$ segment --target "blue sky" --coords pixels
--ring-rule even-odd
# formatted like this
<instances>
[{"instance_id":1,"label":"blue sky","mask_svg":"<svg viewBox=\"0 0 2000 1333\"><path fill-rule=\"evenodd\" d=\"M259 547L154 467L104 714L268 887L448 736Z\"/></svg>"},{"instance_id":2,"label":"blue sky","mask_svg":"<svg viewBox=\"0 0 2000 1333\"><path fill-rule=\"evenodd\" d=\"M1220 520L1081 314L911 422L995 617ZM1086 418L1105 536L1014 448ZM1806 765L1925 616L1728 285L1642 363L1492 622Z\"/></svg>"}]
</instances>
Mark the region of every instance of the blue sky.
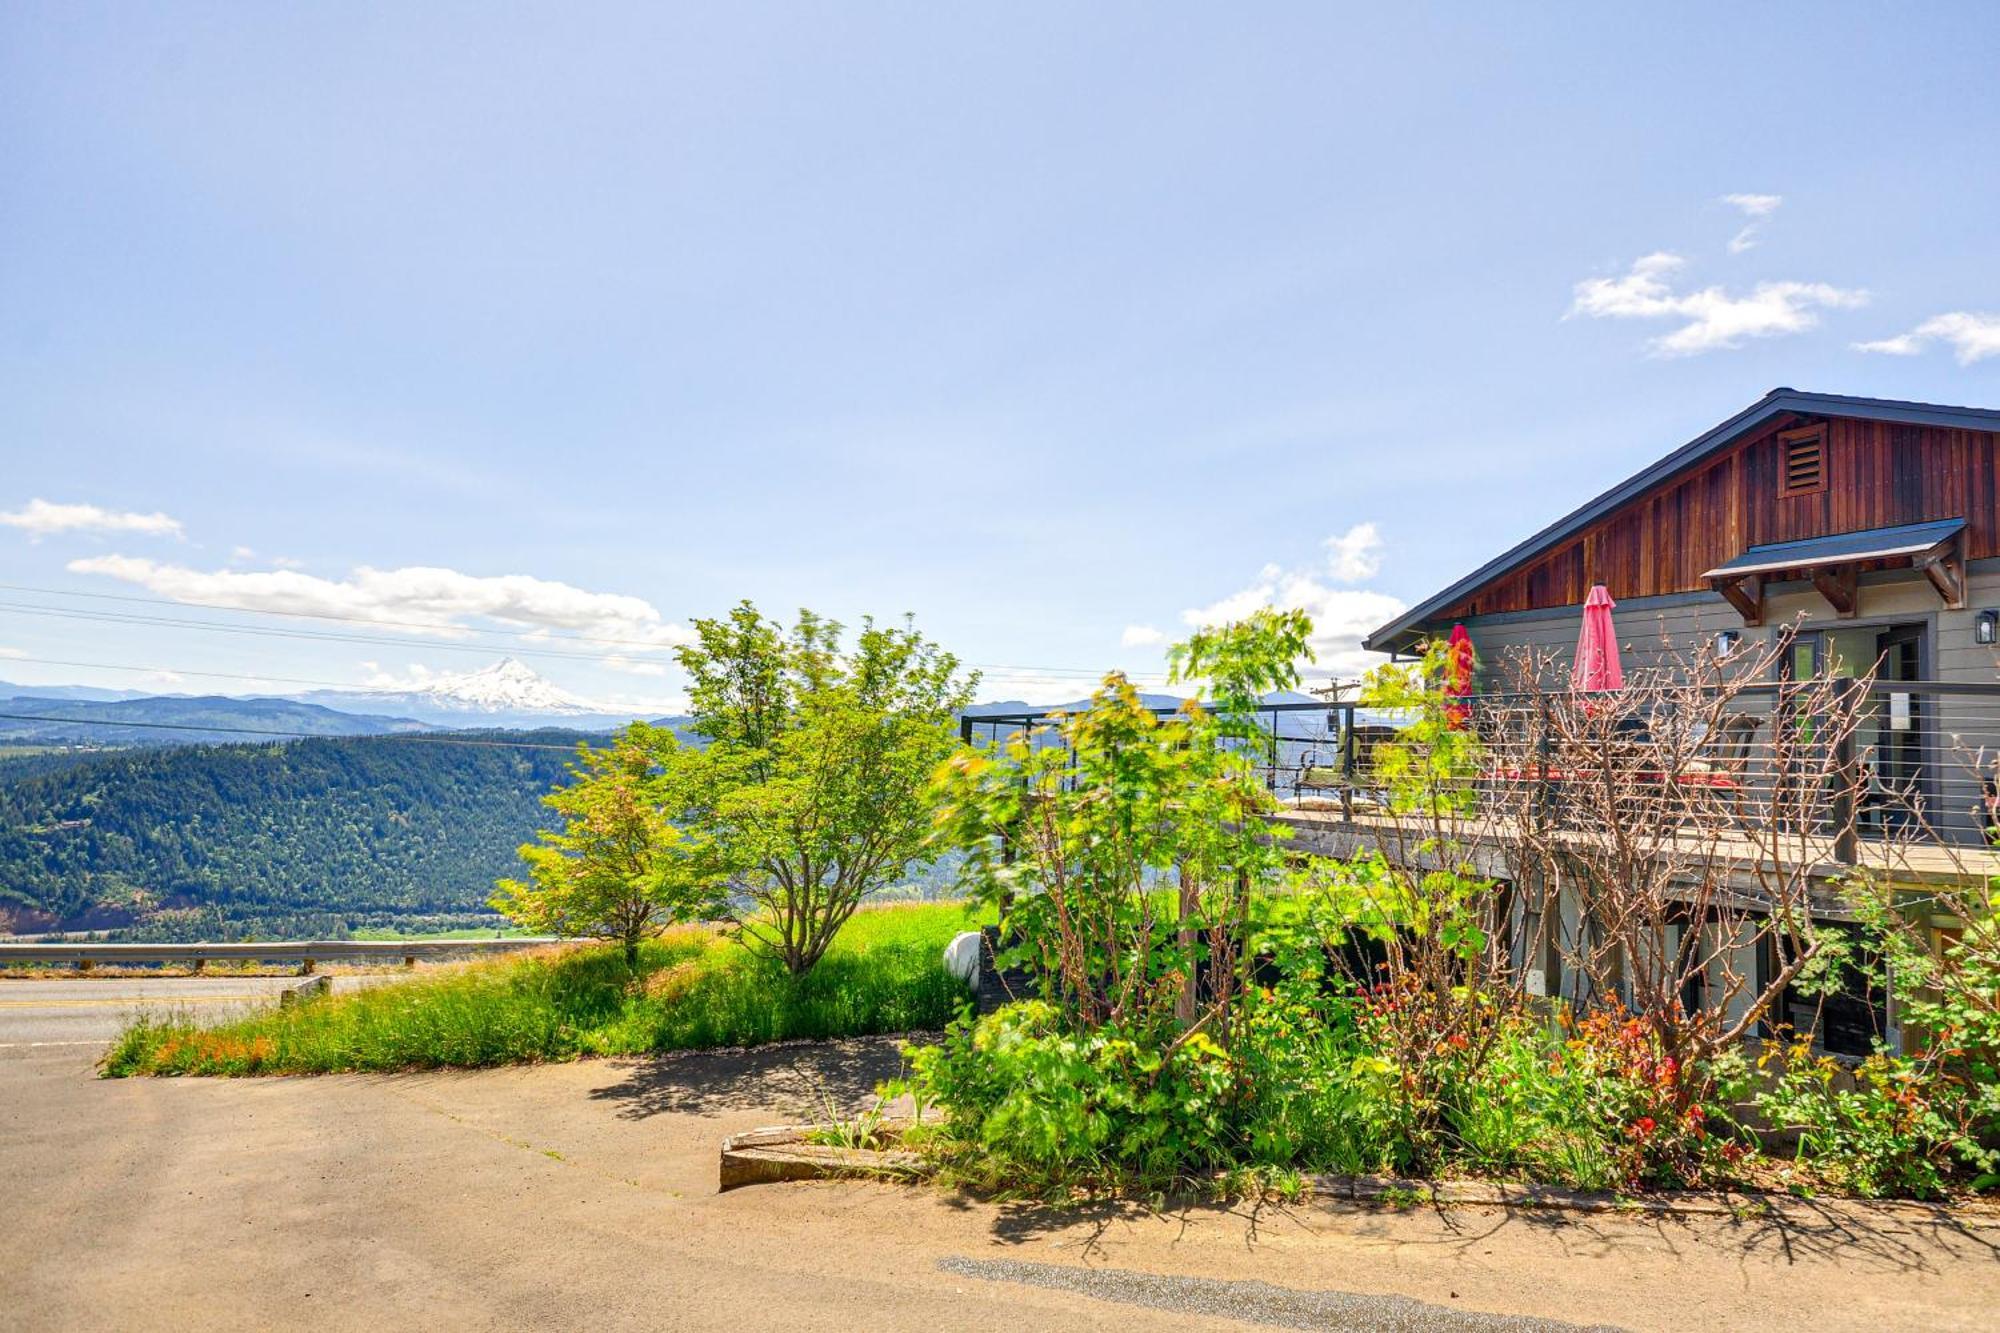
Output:
<instances>
[{"instance_id":1,"label":"blue sky","mask_svg":"<svg viewBox=\"0 0 2000 1333\"><path fill-rule=\"evenodd\" d=\"M1776 386L2000 406L2000 97L1990 76L2000 11L1991 5L1580 6L1525 16L1497 6L825 5L104 6L14 3L0 10L0 576L13 586L190 602L195 610L7 591L1 602L347 634L328 641L0 611L0 678L240 692L480 667L507 649L587 697L666 702L679 686L663 655L687 620L744 599L849 618L904 613L989 674L988 696L1073 697L1103 667L1150 672L1187 621L1276 598L1318 610L1327 665L1350 671L1359 633Z\"/></svg>"}]
</instances>

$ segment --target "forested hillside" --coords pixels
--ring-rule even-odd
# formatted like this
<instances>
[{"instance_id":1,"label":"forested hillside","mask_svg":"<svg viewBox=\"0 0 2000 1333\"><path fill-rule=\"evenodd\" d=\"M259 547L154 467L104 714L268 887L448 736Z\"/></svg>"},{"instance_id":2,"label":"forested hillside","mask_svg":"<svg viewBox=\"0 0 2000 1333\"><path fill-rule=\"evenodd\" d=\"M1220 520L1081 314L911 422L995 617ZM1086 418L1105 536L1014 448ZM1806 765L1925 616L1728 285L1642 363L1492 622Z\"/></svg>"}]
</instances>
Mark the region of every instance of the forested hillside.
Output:
<instances>
[{"instance_id":1,"label":"forested hillside","mask_svg":"<svg viewBox=\"0 0 2000 1333\"><path fill-rule=\"evenodd\" d=\"M230 920L327 912L371 916L460 912L482 908L496 878L516 869L515 850L545 819L539 798L564 776L576 732L481 733L481 739L526 744L472 745L419 736L327 739L117 751L67 758L58 766L15 760L0 777L0 911L21 926L88 919L114 922L167 908L211 907Z\"/></svg>"}]
</instances>

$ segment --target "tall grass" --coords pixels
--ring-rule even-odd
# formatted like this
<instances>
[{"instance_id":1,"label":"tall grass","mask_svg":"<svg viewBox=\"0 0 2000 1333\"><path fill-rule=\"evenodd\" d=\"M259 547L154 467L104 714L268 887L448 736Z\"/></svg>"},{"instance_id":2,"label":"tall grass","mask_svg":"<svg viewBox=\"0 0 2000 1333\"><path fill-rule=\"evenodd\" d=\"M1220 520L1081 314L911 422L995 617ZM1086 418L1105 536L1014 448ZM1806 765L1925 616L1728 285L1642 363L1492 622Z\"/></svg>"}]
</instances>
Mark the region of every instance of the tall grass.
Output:
<instances>
[{"instance_id":1,"label":"tall grass","mask_svg":"<svg viewBox=\"0 0 2000 1333\"><path fill-rule=\"evenodd\" d=\"M431 976L267 1010L217 1027L200 1027L183 1014L140 1015L102 1061L106 1075L311 1073L479 1066L937 1028L954 1016L966 992L942 967L942 948L973 920L958 903L869 908L855 915L816 970L797 980L727 936L699 927L680 928L644 945L636 968L628 969L616 947L577 946L469 965Z\"/></svg>"}]
</instances>

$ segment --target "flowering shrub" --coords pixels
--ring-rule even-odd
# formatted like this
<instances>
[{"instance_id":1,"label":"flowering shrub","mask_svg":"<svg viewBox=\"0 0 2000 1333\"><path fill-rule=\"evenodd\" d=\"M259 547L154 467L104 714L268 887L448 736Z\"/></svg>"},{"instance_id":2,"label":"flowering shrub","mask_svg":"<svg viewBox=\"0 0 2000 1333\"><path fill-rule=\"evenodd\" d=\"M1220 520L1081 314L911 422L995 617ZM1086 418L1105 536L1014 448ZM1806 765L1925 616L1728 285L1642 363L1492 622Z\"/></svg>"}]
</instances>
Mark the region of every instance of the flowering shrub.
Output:
<instances>
[{"instance_id":1,"label":"flowering shrub","mask_svg":"<svg viewBox=\"0 0 2000 1333\"><path fill-rule=\"evenodd\" d=\"M1670 1188L1722 1183L1749 1151L1737 1126L1725 1109L1739 1091L1746 1072L1739 1056L1729 1053L1700 1069L1688 1069L1662 1051L1654 1028L1637 1019L1602 1011L1575 1023L1570 1036L1549 1057L1553 1072L1581 1094L1580 1111L1597 1129L1623 1186Z\"/></svg>"}]
</instances>

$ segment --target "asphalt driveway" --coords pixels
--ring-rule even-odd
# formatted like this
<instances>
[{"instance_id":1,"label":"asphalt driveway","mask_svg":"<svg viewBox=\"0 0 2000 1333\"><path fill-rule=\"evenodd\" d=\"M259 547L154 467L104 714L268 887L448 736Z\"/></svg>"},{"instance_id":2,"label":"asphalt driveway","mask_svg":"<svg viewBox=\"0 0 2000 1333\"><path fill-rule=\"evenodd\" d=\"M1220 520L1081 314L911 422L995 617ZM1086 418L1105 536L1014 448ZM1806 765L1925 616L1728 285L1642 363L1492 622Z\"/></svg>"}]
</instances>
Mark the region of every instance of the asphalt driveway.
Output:
<instances>
[{"instance_id":1,"label":"asphalt driveway","mask_svg":"<svg viewBox=\"0 0 2000 1333\"><path fill-rule=\"evenodd\" d=\"M1807 1226L1769 1222L1238 1207L1054 1209L868 1183L807 1183L715 1193L717 1147L724 1134L860 1103L899 1063L892 1040L462 1073L250 1080L96 1080L92 1045L0 1047L0 1324L17 1329L178 1327L733 1328L1147 1327L1797 1329L1990 1329L2000 1302L2000 1235L1831 1207Z\"/></svg>"}]
</instances>

